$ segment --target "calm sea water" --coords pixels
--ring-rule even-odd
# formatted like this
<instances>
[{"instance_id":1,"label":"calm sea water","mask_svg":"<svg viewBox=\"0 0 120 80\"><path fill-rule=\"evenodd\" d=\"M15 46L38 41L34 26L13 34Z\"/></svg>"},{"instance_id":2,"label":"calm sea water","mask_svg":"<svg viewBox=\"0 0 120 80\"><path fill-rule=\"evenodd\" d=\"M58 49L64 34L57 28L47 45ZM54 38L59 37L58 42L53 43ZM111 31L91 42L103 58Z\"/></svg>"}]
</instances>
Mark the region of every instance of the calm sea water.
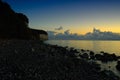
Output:
<instances>
[{"instance_id":1,"label":"calm sea water","mask_svg":"<svg viewBox=\"0 0 120 80\"><path fill-rule=\"evenodd\" d=\"M44 43L55 45L64 46L62 47L66 46L73 47L79 50L80 49L91 50L97 53L101 53L99 52L102 51L110 53L110 54L115 53L115 54L120 56L120 41L107 41L93 40L94 41L90 40L49 40ZM115 65L116 67L116 62L115 61L113 62L103 63L99 61L98 62L100 65L101 63L101 67L104 71L104 69L111 70L117 75L120 77L120 72L116 70ZM108 67L111 66L111 68Z\"/></svg>"},{"instance_id":2,"label":"calm sea water","mask_svg":"<svg viewBox=\"0 0 120 80\"><path fill-rule=\"evenodd\" d=\"M49 40L44 43L46 43L55 45L64 46L75 47L73 48L80 49L91 50L97 53L99 53L101 51L107 52L111 54L114 53L117 55L120 55L120 41L107 41L93 40L94 41L90 40Z\"/></svg>"}]
</instances>

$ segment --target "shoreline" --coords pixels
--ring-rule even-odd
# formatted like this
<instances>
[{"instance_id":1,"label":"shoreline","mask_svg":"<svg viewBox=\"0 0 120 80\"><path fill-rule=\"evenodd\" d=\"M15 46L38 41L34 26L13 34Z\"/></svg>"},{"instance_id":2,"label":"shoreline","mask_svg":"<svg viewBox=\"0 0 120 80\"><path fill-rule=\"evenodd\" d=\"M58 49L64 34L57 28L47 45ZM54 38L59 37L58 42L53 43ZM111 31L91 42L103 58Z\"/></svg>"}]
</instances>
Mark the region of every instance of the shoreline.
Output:
<instances>
[{"instance_id":1,"label":"shoreline","mask_svg":"<svg viewBox=\"0 0 120 80\"><path fill-rule=\"evenodd\" d=\"M24 79L37 80L48 80L52 79L60 80L64 79L69 80L102 80L103 78L106 80L119 80L120 78L115 75L112 71L105 70L101 70L100 65L95 62L89 62L89 60L83 59L82 58L78 59L75 54L77 53L76 49L72 48L69 50L68 51L67 47L62 47L55 45L53 45L45 44L39 41L31 40L7 40L5 41L0 41L0 64L3 66L0 66L0 71L1 69L0 75L3 77L0 77L0 79L18 79L20 80Z\"/></svg>"},{"instance_id":2,"label":"shoreline","mask_svg":"<svg viewBox=\"0 0 120 80\"><path fill-rule=\"evenodd\" d=\"M119 47L120 41L91 41L87 40L89 41L79 40L72 40L74 41L68 40L69 41L65 40L48 40L46 41L45 42L45 43L55 45L64 46L62 47L66 46L73 47L78 50L80 51L80 49L89 50L94 51L96 53L100 53L102 51L106 52L110 54L114 53L118 56L120 56L120 50L119 49L120 45Z\"/></svg>"},{"instance_id":3,"label":"shoreline","mask_svg":"<svg viewBox=\"0 0 120 80\"><path fill-rule=\"evenodd\" d=\"M115 53L108 53L108 52L104 52L104 51L93 51L94 50L76 49L72 47L69 47L69 46L64 46L64 47L67 47L68 50L70 50L71 48L77 51L76 52L77 54L76 55L78 58L81 58L80 55L84 55L84 53L87 54L83 58L85 58L86 60L92 60L90 59L90 52L93 52L94 53L94 56L97 54L97 55L104 57L104 54L107 54L106 56L108 57L111 57L111 59L109 58L106 60L105 58L103 61L102 59L93 59L96 63L100 64L102 70L110 70L113 71L118 76L120 77L120 71L116 69L117 61L119 61L120 60L120 56L115 54ZM86 59L86 57L88 58ZM49 43L46 43L49 44ZM113 58L112 58L113 55ZM78 54L78 53L80 53ZM51 44L50 45L51 45ZM57 45L56 45L57 46ZM63 46L62 47L63 47ZM95 57L94 58L95 58Z\"/></svg>"}]
</instances>

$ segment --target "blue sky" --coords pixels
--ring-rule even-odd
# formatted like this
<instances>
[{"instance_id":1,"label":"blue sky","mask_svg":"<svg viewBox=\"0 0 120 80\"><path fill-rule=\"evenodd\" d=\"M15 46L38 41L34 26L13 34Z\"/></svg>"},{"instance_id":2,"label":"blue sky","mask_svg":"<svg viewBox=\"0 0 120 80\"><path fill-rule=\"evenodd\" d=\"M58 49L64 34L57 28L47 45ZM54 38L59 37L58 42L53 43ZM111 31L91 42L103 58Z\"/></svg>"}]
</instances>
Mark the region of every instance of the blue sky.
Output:
<instances>
[{"instance_id":1,"label":"blue sky","mask_svg":"<svg viewBox=\"0 0 120 80\"><path fill-rule=\"evenodd\" d=\"M54 30L59 27L62 26L64 30L68 30L68 28L71 32L72 33L84 34L87 32L92 31L93 27L99 28L100 29L104 31L106 30L107 31L119 32L120 34L119 28L120 30L120 0L2 0L8 2L11 6L16 12L21 12L25 14L29 17L30 22L29 26L32 28L47 30ZM62 33L62 30L61 31Z\"/></svg>"}]
</instances>

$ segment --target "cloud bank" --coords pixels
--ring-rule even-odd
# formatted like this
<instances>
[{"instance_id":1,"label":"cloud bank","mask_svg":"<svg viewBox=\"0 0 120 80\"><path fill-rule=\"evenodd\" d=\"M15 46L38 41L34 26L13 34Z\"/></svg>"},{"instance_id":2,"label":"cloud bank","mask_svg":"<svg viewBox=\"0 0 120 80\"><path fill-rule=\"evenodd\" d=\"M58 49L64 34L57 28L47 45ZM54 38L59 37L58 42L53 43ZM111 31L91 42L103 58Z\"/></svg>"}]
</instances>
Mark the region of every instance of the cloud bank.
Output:
<instances>
[{"instance_id":1,"label":"cloud bank","mask_svg":"<svg viewBox=\"0 0 120 80\"><path fill-rule=\"evenodd\" d=\"M63 30L63 27L61 25L59 28L55 28L55 30Z\"/></svg>"},{"instance_id":2,"label":"cloud bank","mask_svg":"<svg viewBox=\"0 0 120 80\"><path fill-rule=\"evenodd\" d=\"M98 29L95 29L94 27L93 32L89 32L84 35L79 35L76 33L70 33L70 30L63 31L65 32L63 33L59 33L52 31L48 31L49 39L60 40L120 40L120 34L111 32L109 31L105 31L103 32Z\"/></svg>"}]
</instances>

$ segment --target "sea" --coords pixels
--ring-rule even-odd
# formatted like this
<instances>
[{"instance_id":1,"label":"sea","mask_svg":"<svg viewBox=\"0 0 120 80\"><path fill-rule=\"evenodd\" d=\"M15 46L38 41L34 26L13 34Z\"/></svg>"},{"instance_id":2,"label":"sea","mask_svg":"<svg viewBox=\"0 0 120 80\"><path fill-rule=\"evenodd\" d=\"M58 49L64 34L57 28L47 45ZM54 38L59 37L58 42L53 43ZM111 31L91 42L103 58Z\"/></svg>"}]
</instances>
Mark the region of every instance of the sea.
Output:
<instances>
[{"instance_id":1,"label":"sea","mask_svg":"<svg viewBox=\"0 0 120 80\"><path fill-rule=\"evenodd\" d=\"M90 50L96 53L96 54L101 52L102 51L106 52L110 54L114 54L113 53L117 55L118 56L120 56L120 41L118 40L114 41L116 40L49 40L45 41L45 43L55 45L66 47L66 46L71 47L72 47L78 50L78 51L82 49L86 50ZM103 63L99 61L96 62L102 65L101 66L102 70L106 69L107 70L111 70L117 75L120 77L120 71L116 70L116 67L115 67L117 63L118 62L112 61L114 62ZM109 67L110 66L112 67Z\"/></svg>"},{"instance_id":2,"label":"sea","mask_svg":"<svg viewBox=\"0 0 120 80\"><path fill-rule=\"evenodd\" d=\"M114 41L100 40L48 40L44 43L52 44L53 45L57 45L65 47L65 46L72 47L79 50L80 49L91 50L95 52L96 53L100 53L100 51L103 51L111 54L115 53L116 55L120 56L120 41Z\"/></svg>"}]
</instances>

